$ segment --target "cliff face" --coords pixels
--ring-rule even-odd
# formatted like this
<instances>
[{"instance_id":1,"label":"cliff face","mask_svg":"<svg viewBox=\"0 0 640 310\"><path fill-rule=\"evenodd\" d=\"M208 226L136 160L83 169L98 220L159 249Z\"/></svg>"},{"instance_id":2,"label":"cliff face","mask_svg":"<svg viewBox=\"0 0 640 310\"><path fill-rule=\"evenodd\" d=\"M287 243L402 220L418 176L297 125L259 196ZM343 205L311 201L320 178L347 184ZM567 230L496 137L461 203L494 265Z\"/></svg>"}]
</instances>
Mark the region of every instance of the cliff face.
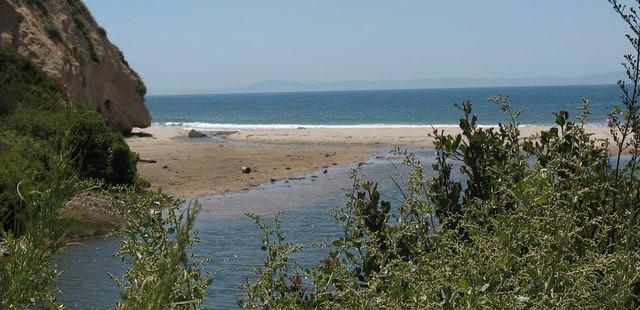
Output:
<instances>
[{"instance_id":1,"label":"cliff face","mask_svg":"<svg viewBox=\"0 0 640 310\"><path fill-rule=\"evenodd\" d=\"M43 71L59 81L65 86L73 100L81 102L103 114L108 125L114 129L124 133L130 132L132 127L146 127L150 125L151 117L144 103L145 86L138 75L130 68L119 49L109 41L105 31L99 27L81 0L0 0L0 44L9 46L42 67Z\"/></svg>"}]
</instances>

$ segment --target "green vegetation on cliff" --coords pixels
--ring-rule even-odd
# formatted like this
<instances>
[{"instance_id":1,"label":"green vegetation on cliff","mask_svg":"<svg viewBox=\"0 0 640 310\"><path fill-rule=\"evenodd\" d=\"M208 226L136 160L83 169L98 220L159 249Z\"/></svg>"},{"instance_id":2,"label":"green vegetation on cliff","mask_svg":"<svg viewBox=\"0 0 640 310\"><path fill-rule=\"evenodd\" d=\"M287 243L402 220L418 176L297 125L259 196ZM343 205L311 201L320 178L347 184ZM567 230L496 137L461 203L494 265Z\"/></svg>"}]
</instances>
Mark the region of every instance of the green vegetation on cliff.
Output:
<instances>
[{"instance_id":1,"label":"green vegetation on cliff","mask_svg":"<svg viewBox=\"0 0 640 310\"><path fill-rule=\"evenodd\" d=\"M137 156L129 150L121 135L108 128L100 115L79 104L70 101L64 88L23 57L8 48L0 47L0 164L3 168L0 172L0 221L6 229L11 229L20 223L21 201L16 190L19 182L22 191L39 190L49 187L47 182L51 157L59 152L66 136L72 150L71 161L77 167L80 179L99 179L109 184L132 184L136 178L136 166Z\"/></svg>"}]
</instances>

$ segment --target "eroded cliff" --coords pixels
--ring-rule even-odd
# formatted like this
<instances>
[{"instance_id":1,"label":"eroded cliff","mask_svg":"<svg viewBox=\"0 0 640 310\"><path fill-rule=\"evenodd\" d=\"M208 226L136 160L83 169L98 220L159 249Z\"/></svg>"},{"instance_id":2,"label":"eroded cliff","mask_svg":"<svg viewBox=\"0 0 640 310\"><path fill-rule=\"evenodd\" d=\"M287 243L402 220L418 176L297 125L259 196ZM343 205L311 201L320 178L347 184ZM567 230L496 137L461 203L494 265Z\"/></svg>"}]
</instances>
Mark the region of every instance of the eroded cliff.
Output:
<instances>
[{"instance_id":1,"label":"eroded cliff","mask_svg":"<svg viewBox=\"0 0 640 310\"><path fill-rule=\"evenodd\" d=\"M99 27L81 0L0 0L0 44L11 47L37 64L46 72L65 86L73 100L81 102L103 114L108 125L114 129L124 133L130 132L132 127L146 127L150 125L151 117L144 103L145 87L137 73L130 68L121 51L110 42L104 29Z\"/></svg>"}]
</instances>

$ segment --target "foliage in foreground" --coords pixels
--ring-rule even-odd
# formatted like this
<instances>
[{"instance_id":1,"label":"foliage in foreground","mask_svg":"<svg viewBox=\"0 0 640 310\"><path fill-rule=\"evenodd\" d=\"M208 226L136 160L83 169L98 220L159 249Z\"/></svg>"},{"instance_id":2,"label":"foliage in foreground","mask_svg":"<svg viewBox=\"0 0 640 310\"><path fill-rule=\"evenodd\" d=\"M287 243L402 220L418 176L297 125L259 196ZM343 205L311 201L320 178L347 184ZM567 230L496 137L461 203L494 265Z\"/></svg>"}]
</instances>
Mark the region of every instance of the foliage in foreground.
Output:
<instances>
[{"instance_id":1,"label":"foliage in foreground","mask_svg":"<svg viewBox=\"0 0 640 310\"><path fill-rule=\"evenodd\" d=\"M65 146L58 156L52 156L49 163L48 188L41 190L33 190L23 191L19 185L17 190L24 207L22 211L26 220L21 223L21 234L0 230L0 249L7 252L8 256L4 262L0 262L0 306L9 309L22 309L37 305L45 305L56 306L55 299L55 280L60 272L50 268L53 257L65 244L63 227L59 224L59 212L66 202L79 193L95 186L91 182L80 182L77 177L77 170L72 166L70 146L65 142Z\"/></svg>"},{"instance_id":2,"label":"foliage in foreground","mask_svg":"<svg viewBox=\"0 0 640 310\"><path fill-rule=\"evenodd\" d=\"M121 239L121 247L118 254L129 267L122 277L114 279L121 288L121 301L115 309L165 309L169 308L184 309L196 308L206 297L206 288L211 282L211 275L201 270L209 260L195 260L190 248L198 239L192 232L200 208L199 203L181 213L182 201L172 199L160 193L139 191L132 188L114 187L109 192L117 210L127 221L127 226L117 233ZM53 258L66 244L64 227L59 219L60 210L70 199L82 192L99 188L102 184L78 180L77 171L68 156L73 152L68 151L57 156L51 167L50 187L43 191L19 192L26 207L24 212L28 215L23 223L22 233L2 232L0 236L0 249L9 254L6 261L0 259L0 309L20 309L36 307L64 308L56 299L56 289L55 282L60 273L51 267Z\"/></svg>"},{"instance_id":3,"label":"foliage in foreground","mask_svg":"<svg viewBox=\"0 0 640 310\"><path fill-rule=\"evenodd\" d=\"M121 296L122 302L115 307L119 309L135 309L194 308L203 301L207 295L206 288L211 282L211 273L203 273L202 269L209 261L208 259L196 260L190 248L198 241L197 235L191 233L201 206L197 203L182 213L178 212L183 202L159 193L149 193L132 204L129 199L131 192L124 195L119 194L117 200L119 213L127 220L128 226L117 233L121 240L121 248L117 254L126 263L131 266L122 277L113 278L122 289Z\"/></svg>"},{"instance_id":4,"label":"foliage in foreground","mask_svg":"<svg viewBox=\"0 0 640 310\"><path fill-rule=\"evenodd\" d=\"M249 283L246 297L238 303L247 308L281 309L300 308L556 308L640 308L640 213L640 174L638 170L640 135L638 104L640 73L640 20L633 9L629 11L612 0L615 9L631 27L633 35L629 37L635 54L626 56L630 85L619 82L623 95L623 108L611 112L611 130L615 152L611 158L609 142L597 140L585 131L589 101L585 100L574 122L564 110L555 114L555 126L533 137L522 137L518 125L519 111L512 111L508 98L499 95L488 100L500 106L510 121L495 128L479 128L470 101L461 104L460 134L451 135L435 130L432 134L436 147L435 177L426 180L424 165L411 154L397 150L405 156L405 164L414 169L404 190L405 200L400 206L392 207L389 201L383 201L375 183L359 179L358 169L354 169L354 186L348 193L348 204L332 213L345 234L331 242L329 255L313 268L296 268L290 254L299 250L301 246L285 242L278 222L274 229L259 223L270 242L262 246L269 250L264 267L256 269L257 280ZM452 174L458 168L462 181Z\"/></svg>"}]
</instances>

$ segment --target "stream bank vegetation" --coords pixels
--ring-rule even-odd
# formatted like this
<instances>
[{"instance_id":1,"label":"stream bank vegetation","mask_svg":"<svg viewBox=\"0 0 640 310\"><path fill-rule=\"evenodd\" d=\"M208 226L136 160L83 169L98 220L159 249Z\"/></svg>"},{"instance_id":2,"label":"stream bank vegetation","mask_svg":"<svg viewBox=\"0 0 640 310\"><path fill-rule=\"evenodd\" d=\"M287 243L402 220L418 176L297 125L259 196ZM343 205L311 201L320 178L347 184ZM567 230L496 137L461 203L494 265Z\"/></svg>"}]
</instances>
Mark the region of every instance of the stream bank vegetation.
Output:
<instances>
[{"instance_id":1,"label":"stream bank vegetation","mask_svg":"<svg viewBox=\"0 0 640 310\"><path fill-rule=\"evenodd\" d=\"M84 225L73 225L60 215L73 198L89 192L111 200L110 208L127 223L118 231L122 244L118 255L130 266L124 276L114 279L121 289L121 300L115 307L119 309L134 309L193 308L204 300L211 275L202 271L202 266L208 262L193 259L191 247L198 240L192 230L200 208L198 204L179 209L183 202L144 188L146 183L136 175L137 154L130 151L122 136L109 128L98 113L70 100L64 88L24 57L0 45L0 309L64 308L56 299L56 280L61 272L52 267L53 258L67 243L68 237L75 234L69 228ZM94 222L83 226L95 226Z\"/></svg>"}]
</instances>

